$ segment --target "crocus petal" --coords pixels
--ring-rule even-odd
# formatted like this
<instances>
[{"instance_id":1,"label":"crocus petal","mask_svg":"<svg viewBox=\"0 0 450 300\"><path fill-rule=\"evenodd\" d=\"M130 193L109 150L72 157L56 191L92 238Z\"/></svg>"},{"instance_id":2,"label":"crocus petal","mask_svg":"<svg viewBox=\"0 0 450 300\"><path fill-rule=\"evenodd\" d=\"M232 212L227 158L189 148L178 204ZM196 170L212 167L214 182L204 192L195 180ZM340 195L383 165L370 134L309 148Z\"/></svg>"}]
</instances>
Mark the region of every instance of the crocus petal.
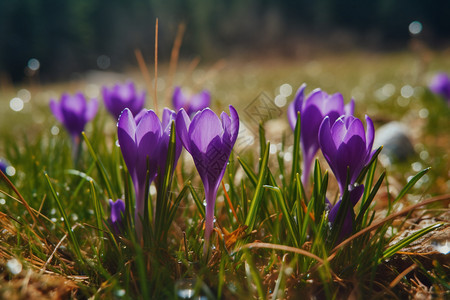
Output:
<instances>
[{"instance_id":1,"label":"crocus petal","mask_svg":"<svg viewBox=\"0 0 450 300\"><path fill-rule=\"evenodd\" d=\"M346 121L347 132L346 132L344 137L341 142L347 143L352 137L357 136L361 138L365 144L366 140L365 136L366 134L364 129L364 125L362 123L358 118L354 118L344 117Z\"/></svg>"},{"instance_id":2,"label":"crocus petal","mask_svg":"<svg viewBox=\"0 0 450 300\"><path fill-rule=\"evenodd\" d=\"M367 151L370 152L373 146L374 140L375 131L373 122L372 122L371 118L366 115L365 117L367 129L366 130L366 135Z\"/></svg>"},{"instance_id":3,"label":"crocus petal","mask_svg":"<svg viewBox=\"0 0 450 300\"><path fill-rule=\"evenodd\" d=\"M55 117L59 122L64 123L64 118L61 111L60 104L53 99L51 99L50 102L50 108L52 112Z\"/></svg>"},{"instance_id":4,"label":"crocus petal","mask_svg":"<svg viewBox=\"0 0 450 300\"><path fill-rule=\"evenodd\" d=\"M186 150L191 153L190 146L191 142L188 135L188 131L191 123L191 121L188 115L184 109L181 109L178 113L176 117L176 131L177 135L181 141Z\"/></svg>"},{"instance_id":5,"label":"crocus petal","mask_svg":"<svg viewBox=\"0 0 450 300\"><path fill-rule=\"evenodd\" d=\"M288 120L293 131L295 128L297 120L297 114L302 111L302 106L304 98L304 91L306 87L307 86L304 82L299 88L296 93L294 100L291 103L288 108L287 114L288 116Z\"/></svg>"},{"instance_id":6,"label":"crocus petal","mask_svg":"<svg viewBox=\"0 0 450 300\"><path fill-rule=\"evenodd\" d=\"M86 111L85 115L86 117L86 121L88 121L92 120L95 116L98 110L98 102L96 98L90 100L86 107Z\"/></svg>"},{"instance_id":7,"label":"crocus petal","mask_svg":"<svg viewBox=\"0 0 450 300\"><path fill-rule=\"evenodd\" d=\"M118 126L118 139L122 154L125 162L130 173L134 180L136 175L134 174L135 170L135 163L137 155L137 148L135 135L136 131L136 124L132 114L129 109L125 109L119 118L117 126Z\"/></svg>"},{"instance_id":8,"label":"crocus petal","mask_svg":"<svg viewBox=\"0 0 450 300\"><path fill-rule=\"evenodd\" d=\"M175 110L179 110L185 106L187 100L184 96L182 92L180 87L175 87L172 99L173 104L173 108L174 106Z\"/></svg>"},{"instance_id":9,"label":"crocus petal","mask_svg":"<svg viewBox=\"0 0 450 300\"><path fill-rule=\"evenodd\" d=\"M233 146L237 139L239 131L239 126L240 126L238 113L234 107L230 105L229 107L230 113L231 124L229 132L231 133L231 144L232 142Z\"/></svg>"},{"instance_id":10,"label":"crocus petal","mask_svg":"<svg viewBox=\"0 0 450 300\"><path fill-rule=\"evenodd\" d=\"M344 111L346 115L353 115L354 113L355 103L353 97L350 102L346 105L344 107Z\"/></svg>"},{"instance_id":11,"label":"crocus petal","mask_svg":"<svg viewBox=\"0 0 450 300\"><path fill-rule=\"evenodd\" d=\"M332 137L331 133L330 122L329 117L325 117L319 129L319 143L323 153L326 158L331 160L335 158L334 157L337 151L337 149Z\"/></svg>"},{"instance_id":12,"label":"crocus petal","mask_svg":"<svg viewBox=\"0 0 450 300\"><path fill-rule=\"evenodd\" d=\"M192 142L196 144L200 151L205 153L210 142L217 136L221 137L223 132L222 125L218 117L214 112L207 108L200 113L195 115L189 128L189 137Z\"/></svg>"},{"instance_id":13,"label":"crocus petal","mask_svg":"<svg viewBox=\"0 0 450 300\"><path fill-rule=\"evenodd\" d=\"M189 106L190 104L189 110L193 113L197 111L201 110L209 106L211 101L211 96L209 92L205 90L204 89L201 93L193 95L190 100Z\"/></svg>"}]
</instances>

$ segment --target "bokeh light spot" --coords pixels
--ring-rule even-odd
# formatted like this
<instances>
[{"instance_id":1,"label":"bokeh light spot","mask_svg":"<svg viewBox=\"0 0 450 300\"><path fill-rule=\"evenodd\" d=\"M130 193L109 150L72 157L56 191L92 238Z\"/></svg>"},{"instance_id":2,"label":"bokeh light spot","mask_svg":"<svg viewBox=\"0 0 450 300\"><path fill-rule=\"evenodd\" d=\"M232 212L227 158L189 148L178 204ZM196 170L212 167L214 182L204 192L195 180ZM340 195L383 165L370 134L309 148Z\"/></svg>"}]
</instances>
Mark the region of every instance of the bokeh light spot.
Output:
<instances>
[{"instance_id":1,"label":"bokeh light spot","mask_svg":"<svg viewBox=\"0 0 450 300\"><path fill-rule=\"evenodd\" d=\"M37 71L40 67L40 61L35 58L31 58L30 60L29 58L27 65L29 69L33 71Z\"/></svg>"},{"instance_id":2,"label":"bokeh light spot","mask_svg":"<svg viewBox=\"0 0 450 300\"><path fill-rule=\"evenodd\" d=\"M97 65L100 69L105 70L109 68L111 64L111 60L109 56L105 55L99 55L97 59Z\"/></svg>"},{"instance_id":3,"label":"bokeh light spot","mask_svg":"<svg viewBox=\"0 0 450 300\"><path fill-rule=\"evenodd\" d=\"M409 32L414 35L420 34L423 28L422 23L418 21L414 21L409 24Z\"/></svg>"},{"instance_id":4,"label":"bokeh light spot","mask_svg":"<svg viewBox=\"0 0 450 300\"><path fill-rule=\"evenodd\" d=\"M22 110L24 107L24 103L22 99L17 97L16 97L10 100L10 107L12 110L17 112Z\"/></svg>"}]
</instances>

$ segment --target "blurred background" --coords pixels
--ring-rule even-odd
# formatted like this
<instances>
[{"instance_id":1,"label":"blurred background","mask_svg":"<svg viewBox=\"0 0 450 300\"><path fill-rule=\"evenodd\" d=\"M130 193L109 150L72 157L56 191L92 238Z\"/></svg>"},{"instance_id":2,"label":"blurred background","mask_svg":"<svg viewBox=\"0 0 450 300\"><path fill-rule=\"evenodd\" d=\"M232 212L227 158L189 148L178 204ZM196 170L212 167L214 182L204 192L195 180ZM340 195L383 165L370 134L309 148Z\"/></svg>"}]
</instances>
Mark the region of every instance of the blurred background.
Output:
<instances>
[{"instance_id":1,"label":"blurred background","mask_svg":"<svg viewBox=\"0 0 450 300\"><path fill-rule=\"evenodd\" d=\"M438 50L448 48L450 37L450 0L423 1L419 0L362 0L358 1L346 0L296 0L275 1L239 0L170 0L166 1L144 0L20 0L1 0L0 5L0 74L3 83L20 82L38 72L41 82L68 80L85 70L106 70L120 72L131 66L136 66L135 49L139 49L149 58L153 56L155 19L159 17L159 58L161 63L168 62L179 23L187 24L180 55L182 60L200 56L203 62L211 62L223 57L259 57L276 56L290 59L311 57L319 52L339 52L355 50L383 51L404 50L411 46L411 37L415 36L429 47Z\"/></svg>"}]
</instances>

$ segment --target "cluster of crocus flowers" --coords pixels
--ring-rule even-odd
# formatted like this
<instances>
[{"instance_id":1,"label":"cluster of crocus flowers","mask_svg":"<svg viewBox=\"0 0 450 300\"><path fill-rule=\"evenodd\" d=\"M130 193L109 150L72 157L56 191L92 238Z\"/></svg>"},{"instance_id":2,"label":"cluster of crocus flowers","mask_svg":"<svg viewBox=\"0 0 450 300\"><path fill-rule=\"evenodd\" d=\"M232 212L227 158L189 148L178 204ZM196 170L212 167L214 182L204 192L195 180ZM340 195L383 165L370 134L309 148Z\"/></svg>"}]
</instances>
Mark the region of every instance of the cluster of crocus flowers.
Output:
<instances>
[{"instance_id":1,"label":"cluster of crocus flowers","mask_svg":"<svg viewBox=\"0 0 450 300\"><path fill-rule=\"evenodd\" d=\"M82 93L77 93L74 95L70 95L65 93L61 95L60 103L53 99L50 100L50 109L57 120L63 124L70 135L73 143L73 156L75 161L78 156L78 150L80 143L80 135L84 130L85 124L94 118L98 109L98 103L95 98L88 102Z\"/></svg>"},{"instance_id":2,"label":"cluster of crocus flowers","mask_svg":"<svg viewBox=\"0 0 450 300\"><path fill-rule=\"evenodd\" d=\"M332 95L327 94L319 89L313 90L305 99L304 92L306 86L304 83L297 91L294 101L289 105L287 113L289 122L293 130L295 129L298 113L300 116L300 123L301 127L300 144L303 156L302 165L302 182L304 186L308 185L311 167L315 156L319 148L318 134L320 126L325 117L329 118L330 122L334 123L341 115L352 115L354 110L354 103L353 99L345 106L343 97L339 92Z\"/></svg>"},{"instance_id":3,"label":"cluster of crocus flowers","mask_svg":"<svg viewBox=\"0 0 450 300\"><path fill-rule=\"evenodd\" d=\"M206 90L204 90L197 94L190 95L190 96L186 94L182 91L181 87L175 87L174 92L172 98L172 103L175 110L178 111L183 108L189 116L192 116L199 111L205 108L210 106L211 101L211 97L210 93Z\"/></svg>"},{"instance_id":4,"label":"cluster of crocus flowers","mask_svg":"<svg viewBox=\"0 0 450 300\"><path fill-rule=\"evenodd\" d=\"M175 119L175 112L165 109L162 122L153 110L145 110L138 114L135 118L130 110L126 107L120 116L117 124L118 128L118 140L125 163L132 179L135 191L135 220L136 230L139 236L142 231L142 224L140 219L144 217L145 199L146 192L145 188L154 180L158 173L164 172L170 133L170 127L171 121ZM178 143L175 156L175 164L181 152L181 144Z\"/></svg>"},{"instance_id":5,"label":"cluster of crocus flowers","mask_svg":"<svg viewBox=\"0 0 450 300\"><path fill-rule=\"evenodd\" d=\"M445 73L437 73L433 78L430 83L429 87L432 92L441 96L445 98L450 105L450 77Z\"/></svg>"},{"instance_id":6,"label":"cluster of crocus flowers","mask_svg":"<svg viewBox=\"0 0 450 300\"><path fill-rule=\"evenodd\" d=\"M104 86L102 89L102 93L104 101L105 106L112 116L117 120L124 109L127 108L131 111L133 115L137 115L144 107L146 94L145 91L138 93L134 83L131 81L129 81L124 84L116 84L111 87Z\"/></svg>"},{"instance_id":7,"label":"cluster of crocus flowers","mask_svg":"<svg viewBox=\"0 0 450 300\"><path fill-rule=\"evenodd\" d=\"M326 116L321 125L319 131L319 142L321 150L335 176L339 186L341 197L347 188L349 192L349 198L351 205L348 210L340 234L341 239L352 231L352 223L351 210L359 200L364 190L364 185L357 185L356 181L362 170L370 161L374 153L372 150L374 139L374 128L372 120L366 115L367 130L365 130L361 121L353 116L347 116L343 115L332 124L330 118ZM340 199L330 210L328 217L333 224L338 213L342 200Z\"/></svg>"},{"instance_id":8,"label":"cluster of crocus flowers","mask_svg":"<svg viewBox=\"0 0 450 300\"><path fill-rule=\"evenodd\" d=\"M206 202L205 227L205 245L204 250L206 250L213 227L214 223L214 210L217 193L219 186L224 174L232 149L237 139L239 128L239 117L234 107L230 105L230 116L223 112L219 118L212 110L206 108L196 114L191 121L186 111L182 108L179 112L176 121L177 134L180 138L185 148L192 156L196 167L204 186Z\"/></svg>"}]
</instances>

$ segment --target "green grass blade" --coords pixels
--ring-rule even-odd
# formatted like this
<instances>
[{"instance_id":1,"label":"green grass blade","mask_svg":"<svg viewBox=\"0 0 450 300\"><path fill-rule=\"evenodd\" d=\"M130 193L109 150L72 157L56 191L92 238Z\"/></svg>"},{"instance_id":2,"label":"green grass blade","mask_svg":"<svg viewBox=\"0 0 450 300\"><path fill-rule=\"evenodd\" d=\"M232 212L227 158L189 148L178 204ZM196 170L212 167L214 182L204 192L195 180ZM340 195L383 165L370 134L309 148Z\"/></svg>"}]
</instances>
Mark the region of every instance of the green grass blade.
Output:
<instances>
[{"instance_id":1,"label":"green grass blade","mask_svg":"<svg viewBox=\"0 0 450 300\"><path fill-rule=\"evenodd\" d=\"M270 141L265 148L265 151L261 163L261 167L258 180L255 191L254 196L251 202L249 212L245 221L245 225L249 226L248 230L249 232L253 230L254 224L256 220L256 216L260 206L262 197L264 192L263 185L266 179L267 172L268 168L268 159L269 157Z\"/></svg>"},{"instance_id":2,"label":"green grass blade","mask_svg":"<svg viewBox=\"0 0 450 300\"><path fill-rule=\"evenodd\" d=\"M360 225L366 212L369 208L381 185L385 177L386 173L384 171L380 176L375 185L372 189L369 195L365 201L362 204L355 223L357 227L359 225ZM369 190L370 189L365 186L365 189Z\"/></svg>"},{"instance_id":3,"label":"green grass blade","mask_svg":"<svg viewBox=\"0 0 450 300\"><path fill-rule=\"evenodd\" d=\"M296 177L297 174L301 172L300 163L301 159L300 142L301 124L300 117L300 112L298 112L297 115L297 120L294 132L293 156L292 167L290 184L291 188L290 193L290 198L294 200L294 194L295 190L294 181Z\"/></svg>"},{"instance_id":4,"label":"green grass blade","mask_svg":"<svg viewBox=\"0 0 450 300\"><path fill-rule=\"evenodd\" d=\"M375 161L376 161L383 148L383 146L380 146L373 155L370 162L363 168L356 181L354 181L361 184L366 174L374 162Z\"/></svg>"},{"instance_id":5,"label":"green grass blade","mask_svg":"<svg viewBox=\"0 0 450 300\"><path fill-rule=\"evenodd\" d=\"M109 197L114 200L117 199L117 198L112 188L111 182L105 168L103 164L97 155L91 144L88 139L85 133L83 131L82 135L90 153L96 164L99 172L100 173L106 187L108 194Z\"/></svg>"},{"instance_id":6,"label":"green grass blade","mask_svg":"<svg viewBox=\"0 0 450 300\"><path fill-rule=\"evenodd\" d=\"M197 193L190 182L188 182L187 185L188 186L194 201L199 211L199 212L204 219L205 216L205 208L203 204L203 201L201 201Z\"/></svg>"},{"instance_id":7,"label":"green grass blade","mask_svg":"<svg viewBox=\"0 0 450 300\"><path fill-rule=\"evenodd\" d=\"M420 230L403 239L394 245L390 247L384 251L382 256L379 261L379 263L383 260L384 260L390 257L396 253L403 248L409 245L426 234L430 232L443 226L445 224L443 223L436 223Z\"/></svg>"},{"instance_id":8,"label":"green grass blade","mask_svg":"<svg viewBox=\"0 0 450 300\"><path fill-rule=\"evenodd\" d=\"M239 157L237 158L243 169L246 174L255 188L257 185L258 179L256 175L249 165Z\"/></svg>"},{"instance_id":9,"label":"green grass blade","mask_svg":"<svg viewBox=\"0 0 450 300\"><path fill-rule=\"evenodd\" d=\"M285 221L288 228L289 233L291 237L295 247L299 248L298 239L298 232L296 232L296 228L295 223L290 212L288 208L285 200L282 194L280 189L277 187L272 186L264 185L264 187L271 190L275 195L275 197L281 210L283 214L283 218Z\"/></svg>"},{"instance_id":10,"label":"green grass blade","mask_svg":"<svg viewBox=\"0 0 450 300\"><path fill-rule=\"evenodd\" d=\"M408 182L398 195L393 202L393 204L394 204L409 192L410 189L415 185L417 181L425 175L431 168L430 167L421 171L417 174L410 180Z\"/></svg>"},{"instance_id":11,"label":"green grass blade","mask_svg":"<svg viewBox=\"0 0 450 300\"><path fill-rule=\"evenodd\" d=\"M63 216L65 226L74 250L78 260L84 265L84 260L82 255L81 252L78 241L73 231L68 218L63 207L61 202L53 186L47 173L44 170L44 175L45 177L52 194L56 202L61 215Z\"/></svg>"}]
</instances>

